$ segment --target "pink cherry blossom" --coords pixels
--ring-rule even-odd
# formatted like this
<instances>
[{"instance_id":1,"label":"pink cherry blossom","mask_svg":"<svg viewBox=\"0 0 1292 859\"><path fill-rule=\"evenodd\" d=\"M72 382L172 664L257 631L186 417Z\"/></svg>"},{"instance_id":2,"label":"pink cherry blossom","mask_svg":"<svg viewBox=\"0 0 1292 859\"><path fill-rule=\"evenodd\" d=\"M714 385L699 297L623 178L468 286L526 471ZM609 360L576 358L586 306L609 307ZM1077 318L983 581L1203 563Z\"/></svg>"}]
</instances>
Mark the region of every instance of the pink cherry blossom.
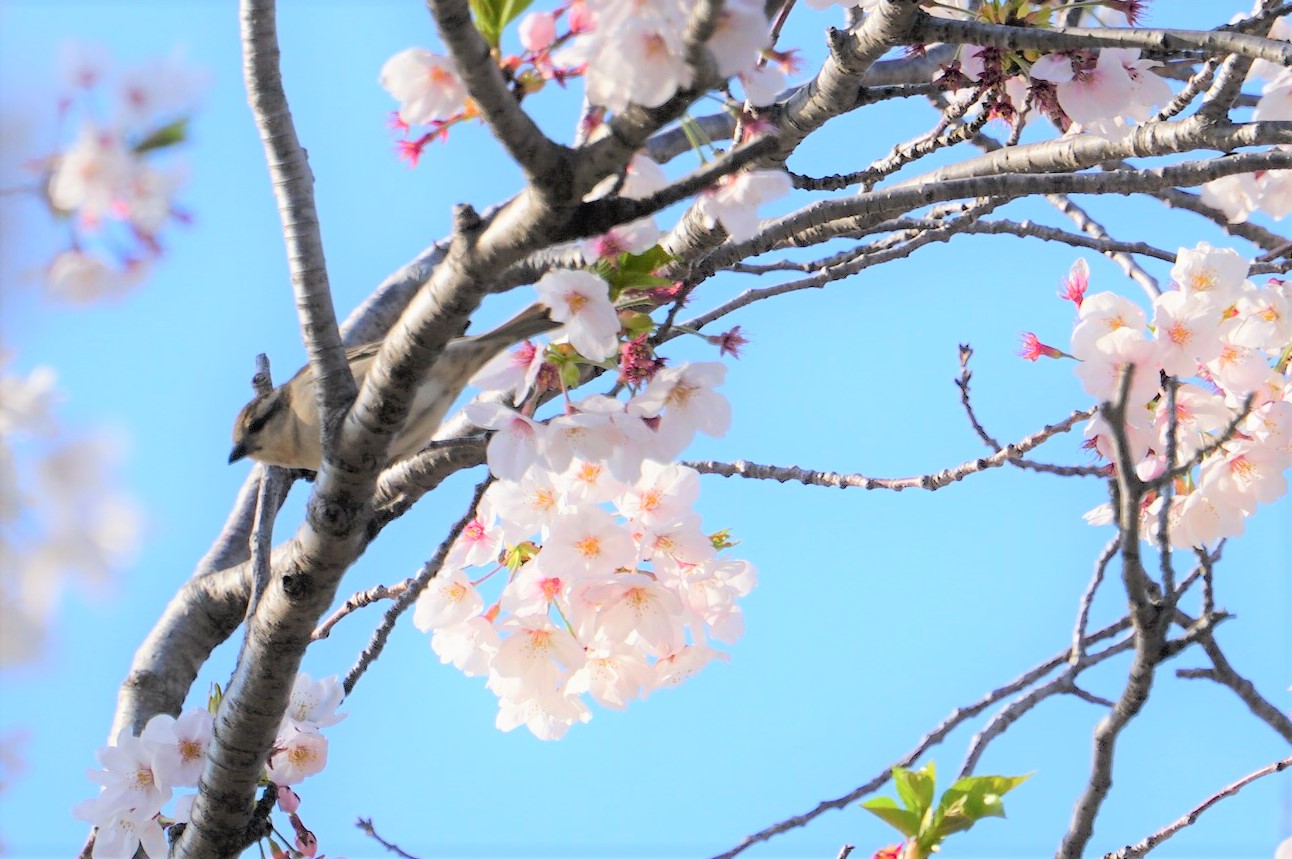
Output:
<instances>
[{"instance_id":1,"label":"pink cherry blossom","mask_svg":"<svg viewBox=\"0 0 1292 859\"><path fill-rule=\"evenodd\" d=\"M609 298L608 283L587 271L555 270L544 275L535 285L539 298L550 310L553 321L566 323L564 330L575 349L584 356L594 361L602 361L617 353L620 323Z\"/></svg>"},{"instance_id":2,"label":"pink cherry blossom","mask_svg":"<svg viewBox=\"0 0 1292 859\"><path fill-rule=\"evenodd\" d=\"M436 629L431 639L431 649L440 659L443 664L452 664L467 676L484 676L488 674L489 664L500 648L500 637L495 627L482 616L476 616L456 625Z\"/></svg>"},{"instance_id":3,"label":"pink cherry blossom","mask_svg":"<svg viewBox=\"0 0 1292 859\"><path fill-rule=\"evenodd\" d=\"M149 859L167 859L168 848L165 836L154 814L138 814L128 810L110 807L99 798L82 803L74 808L74 814L80 819L97 826L91 859L119 859L133 856L141 846Z\"/></svg>"},{"instance_id":4,"label":"pink cherry blossom","mask_svg":"<svg viewBox=\"0 0 1292 859\"><path fill-rule=\"evenodd\" d=\"M603 606L597 618L597 633L607 641L621 641L629 645L639 641L651 655L664 656L675 652L684 645L683 606L677 595L650 576L642 574L626 574L613 577L613 581L589 587L584 598Z\"/></svg>"},{"instance_id":5,"label":"pink cherry blossom","mask_svg":"<svg viewBox=\"0 0 1292 859\"><path fill-rule=\"evenodd\" d=\"M528 51L537 53L549 49L556 37L556 14L549 11L531 11L525 15L518 27L518 36L523 47Z\"/></svg>"},{"instance_id":6,"label":"pink cherry blossom","mask_svg":"<svg viewBox=\"0 0 1292 859\"><path fill-rule=\"evenodd\" d=\"M1223 211L1230 223L1245 223L1251 214L1261 208L1262 190L1260 182L1254 174L1240 173L1218 178L1204 184L1201 189L1203 203Z\"/></svg>"},{"instance_id":7,"label":"pink cherry blossom","mask_svg":"<svg viewBox=\"0 0 1292 859\"><path fill-rule=\"evenodd\" d=\"M1121 296L1111 292L1102 292L1085 298L1080 306L1077 323L1071 338L1071 353L1083 362L1096 355L1099 341L1113 332L1129 329L1142 332L1147 322L1144 312L1139 306Z\"/></svg>"},{"instance_id":8,"label":"pink cherry blossom","mask_svg":"<svg viewBox=\"0 0 1292 859\"><path fill-rule=\"evenodd\" d=\"M561 508L562 493L546 470L539 469L528 472L518 481L505 480L497 482L487 490L486 494L501 520L504 539L507 545L514 545L529 537L533 533L547 529Z\"/></svg>"},{"instance_id":9,"label":"pink cherry blossom","mask_svg":"<svg viewBox=\"0 0 1292 859\"><path fill-rule=\"evenodd\" d=\"M557 740L562 738L574 722L586 722L591 718L587 708L577 697L558 691L545 692L518 698L503 697L499 699L499 710L495 724L501 731L508 732L522 725L526 726L539 740Z\"/></svg>"},{"instance_id":10,"label":"pink cherry blossom","mask_svg":"<svg viewBox=\"0 0 1292 859\"><path fill-rule=\"evenodd\" d=\"M1184 294L1203 293L1208 300L1222 309L1229 307L1239 296L1242 283L1246 277L1249 265L1236 251L1226 248L1216 249L1206 242L1200 242L1194 249L1179 248L1175 264L1169 272Z\"/></svg>"},{"instance_id":11,"label":"pink cherry blossom","mask_svg":"<svg viewBox=\"0 0 1292 859\"><path fill-rule=\"evenodd\" d=\"M472 519L467 522L445 561L446 565L454 567L482 566L496 561L503 546L503 532L497 521L496 513L488 499L482 499Z\"/></svg>"},{"instance_id":12,"label":"pink cherry blossom","mask_svg":"<svg viewBox=\"0 0 1292 859\"><path fill-rule=\"evenodd\" d=\"M479 427L495 430L486 450L486 457L491 472L498 478L504 480L518 480L537 458L544 440L545 427L527 417L496 403L473 402L464 408L465 416Z\"/></svg>"},{"instance_id":13,"label":"pink cherry blossom","mask_svg":"<svg viewBox=\"0 0 1292 859\"><path fill-rule=\"evenodd\" d=\"M635 649L624 647L607 646L590 650L582 667L572 674L566 686L566 694L577 695L587 692L601 705L614 709L624 709L634 699L639 698L643 690L653 679L653 672L650 666Z\"/></svg>"},{"instance_id":14,"label":"pink cherry blossom","mask_svg":"<svg viewBox=\"0 0 1292 859\"><path fill-rule=\"evenodd\" d=\"M545 350L526 340L514 349L502 352L487 363L470 380L469 385L485 391L499 391L510 395L511 402L518 404L529 394L545 360Z\"/></svg>"},{"instance_id":15,"label":"pink cherry blossom","mask_svg":"<svg viewBox=\"0 0 1292 859\"><path fill-rule=\"evenodd\" d=\"M734 242L744 241L751 238L757 233L759 222L757 209L764 203L788 194L793 185L787 173L780 170L748 170L724 177L711 189L701 194L696 201L697 210L704 216L711 227L720 224Z\"/></svg>"},{"instance_id":16,"label":"pink cherry blossom","mask_svg":"<svg viewBox=\"0 0 1292 859\"><path fill-rule=\"evenodd\" d=\"M705 644L689 644L678 651L657 661L655 668L654 689L678 685L710 663L716 660L725 661L730 657Z\"/></svg>"},{"instance_id":17,"label":"pink cherry blossom","mask_svg":"<svg viewBox=\"0 0 1292 859\"><path fill-rule=\"evenodd\" d=\"M1145 338L1142 330L1122 326L1099 339L1094 349L1074 371L1088 394L1099 401L1111 401L1116 399L1122 373L1129 364L1134 366L1127 402L1131 408L1141 407L1155 397L1159 389L1160 362L1156 343Z\"/></svg>"},{"instance_id":18,"label":"pink cherry blossom","mask_svg":"<svg viewBox=\"0 0 1292 859\"><path fill-rule=\"evenodd\" d=\"M1283 121L1292 120L1292 71L1285 69L1263 88L1261 96L1253 113L1253 121Z\"/></svg>"},{"instance_id":19,"label":"pink cherry blossom","mask_svg":"<svg viewBox=\"0 0 1292 859\"><path fill-rule=\"evenodd\" d=\"M686 514L698 497L700 489L699 473L686 466L649 461L643 463L641 477L635 485L616 499L616 505L623 516L647 526L673 522Z\"/></svg>"},{"instance_id":20,"label":"pink cherry blossom","mask_svg":"<svg viewBox=\"0 0 1292 859\"><path fill-rule=\"evenodd\" d=\"M379 79L382 86L400 103L399 118L409 125L423 125L450 118L464 109L467 95L465 86L458 75L451 59L420 48L410 48L393 55L383 66Z\"/></svg>"},{"instance_id":21,"label":"pink cherry blossom","mask_svg":"<svg viewBox=\"0 0 1292 859\"><path fill-rule=\"evenodd\" d=\"M556 626L543 615L510 616L499 623L500 631L507 633L491 663L491 687L506 697L517 698L524 690L542 692L556 690L562 683L567 669L575 669L583 663L583 650L567 630Z\"/></svg>"},{"instance_id":22,"label":"pink cherry blossom","mask_svg":"<svg viewBox=\"0 0 1292 859\"><path fill-rule=\"evenodd\" d=\"M294 785L323 770L327 763L328 739L314 729L303 729L295 724L291 724L281 730L275 741L275 750L270 759L267 772L269 780L280 785Z\"/></svg>"},{"instance_id":23,"label":"pink cherry blossom","mask_svg":"<svg viewBox=\"0 0 1292 859\"><path fill-rule=\"evenodd\" d=\"M207 749L213 736L213 717L205 708L195 707L186 711L177 719L166 714L159 714L151 718L140 735L141 740L152 747L154 756L154 773L160 781L174 787L185 786L196 787L206 760Z\"/></svg>"},{"instance_id":24,"label":"pink cherry blossom","mask_svg":"<svg viewBox=\"0 0 1292 859\"><path fill-rule=\"evenodd\" d=\"M416 601L413 624L424 633L458 625L480 614L484 608L483 599L461 569L443 570L433 577Z\"/></svg>"},{"instance_id":25,"label":"pink cherry blossom","mask_svg":"<svg viewBox=\"0 0 1292 859\"><path fill-rule=\"evenodd\" d=\"M662 370L633 402L646 415L658 415L659 421L656 431L657 452L662 458L671 459L688 446L697 430L717 439L725 434L731 422L730 403L714 389L725 379L726 367L718 362L700 362Z\"/></svg>"},{"instance_id":26,"label":"pink cherry blossom","mask_svg":"<svg viewBox=\"0 0 1292 859\"><path fill-rule=\"evenodd\" d=\"M344 697L344 690L336 676L330 676L314 681L309 674L302 672L296 676L284 719L294 722L304 728L316 729L337 724L345 718L346 714L336 712Z\"/></svg>"},{"instance_id":27,"label":"pink cherry blossom","mask_svg":"<svg viewBox=\"0 0 1292 859\"><path fill-rule=\"evenodd\" d=\"M632 564L637 555L630 536L604 509L587 506L576 511L561 512L554 520L541 554L544 568L561 571L563 575L587 577L605 575Z\"/></svg>"},{"instance_id":28,"label":"pink cherry blossom","mask_svg":"<svg viewBox=\"0 0 1292 859\"><path fill-rule=\"evenodd\" d=\"M1163 369L1170 375L1184 377L1195 375L1199 363L1210 361L1219 356L1222 346L1220 336L1221 309L1195 293L1187 294L1180 291L1166 291L1155 298L1153 323L1156 339L1161 344L1158 353Z\"/></svg>"},{"instance_id":29,"label":"pink cherry blossom","mask_svg":"<svg viewBox=\"0 0 1292 859\"><path fill-rule=\"evenodd\" d=\"M160 781L154 770L154 747L123 730L114 745L100 748L97 757L104 770L90 772L89 776L105 788L99 798L99 808L104 814L127 813L134 819L145 819L157 813L172 795L171 786Z\"/></svg>"}]
</instances>

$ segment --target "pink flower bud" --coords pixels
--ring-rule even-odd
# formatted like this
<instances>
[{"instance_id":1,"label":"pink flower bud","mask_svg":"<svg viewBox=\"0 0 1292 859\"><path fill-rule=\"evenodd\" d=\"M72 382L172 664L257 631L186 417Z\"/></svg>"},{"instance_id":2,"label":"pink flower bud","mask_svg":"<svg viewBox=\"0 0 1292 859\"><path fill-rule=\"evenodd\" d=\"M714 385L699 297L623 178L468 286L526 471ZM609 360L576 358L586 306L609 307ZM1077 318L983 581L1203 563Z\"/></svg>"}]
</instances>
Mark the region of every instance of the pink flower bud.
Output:
<instances>
[{"instance_id":1,"label":"pink flower bud","mask_svg":"<svg viewBox=\"0 0 1292 859\"><path fill-rule=\"evenodd\" d=\"M311 831L303 831L297 837L295 843L298 851L308 857L314 857L317 852L317 840Z\"/></svg>"},{"instance_id":2,"label":"pink flower bud","mask_svg":"<svg viewBox=\"0 0 1292 859\"><path fill-rule=\"evenodd\" d=\"M279 807L284 813L291 814L295 813L298 809L301 801L299 796L289 787L285 786L278 786L277 801Z\"/></svg>"},{"instance_id":3,"label":"pink flower bud","mask_svg":"<svg viewBox=\"0 0 1292 859\"><path fill-rule=\"evenodd\" d=\"M526 50L535 53L548 49L556 38L555 15L550 12L531 12L524 17L519 26L519 36L521 43Z\"/></svg>"}]
</instances>

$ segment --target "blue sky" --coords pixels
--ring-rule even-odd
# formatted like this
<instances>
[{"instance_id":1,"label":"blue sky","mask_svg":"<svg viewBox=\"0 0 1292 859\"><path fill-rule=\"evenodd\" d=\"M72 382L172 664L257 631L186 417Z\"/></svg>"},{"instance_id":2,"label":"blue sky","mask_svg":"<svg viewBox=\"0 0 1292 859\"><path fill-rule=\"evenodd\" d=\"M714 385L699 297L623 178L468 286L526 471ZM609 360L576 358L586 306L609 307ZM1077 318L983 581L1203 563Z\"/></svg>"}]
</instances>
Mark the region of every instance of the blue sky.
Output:
<instances>
[{"instance_id":1,"label":"blue sky","mask_svg":"<svg viewBox=\"0 0 1292 859\"><path fill-rule=\"evenodd\" d=\"M602 710L558 744L495 731L493 694L434 659L426 638L405 622L345 707L351 716L333 729L329 769L301 787L303 813L328 855L379 855L351 823L371 816L382 834L419 856L712 856L757 830L865 783L949 713L1062 649L1105 530L1087 527L1079 516L1105 498L1103 485L997 470L936 493L870 493L704 478L700 507L707 528L730 527L761 580L745 604L748 632L728 661L621 713ZM107 425L128 442L120 478L148 514L145 544L109 592L70 594L41 663L0 676L0 732L22 725L30 734L26 773L0 797L0 838L14 857L64 856L82 842L69 808L94 792L84 773L107 732L117 687L144 632L217 533L247 467L225 465L231 420L247 398L254 354L268 352L281 379L303 361L276 213L242 86L236 15L230 4L8 3L0 4L0 95L6 114L28 120L36 156L52 148L56 47L67 38L104 43L124 65L181 48L211 78L185 154L192 178L180 198L195 222L166 234L167 255L145 286L118 302L81 311L50 305L19 275L44 260L62 239L36 205L11 210L0 315L0 335L19 369L54 364L67 397L59 413L70 426ZM996 436L1014 440L1087 404L1068 364L1023 362L1013 354L1022 329L1061 344L1071 328L1070 307L1054 295L1076 252L1018 238L961 238L835 285L752 307L733 317L753 340L725 383L736 417L725 440L700 439L688 455L897 476L938 470L982 454L956 400L957 343L974 345L976 407ZM516 191L519 176L478 127L459 127L413 171L395 159L385 121L393 104L375 81L383 61L401 48L435 43L422 3L291 3L279 13L285 80L299 134L309 152L336 305L342 317L388 273L447 232L452 203L487 205ZM1146 713L1126 732L1112 795L1095 836L1098 852L1117 848L1174 819L1219 787L1287 753L1285 744L1218 685L1173 679L1172 668L1203 665L1191 654L1165 668ZM1009 821L990 821L952 843L954 856L1029 857L1053 851L1085 774L1098 707L1066 698L1048 702L992 746L979 771L1037 774L1008 797ZM1218 575L1219 603L1238 616L1218 635L1235 665L1285 710L1292 676L1291 505L1285 500L1250 519L1247 535L1228 546ZM1256 783L1158 851L1165 857L1267 857L1292 830L1292 779ZM344 594L412 574L462 510L477 475L462 475L393 526L346 577ZM888 151L894 126L911 136L933 124L929 112L896 105L837 120L790 163L815 175L846 171ZM853 806L750 852L750 856L832 856L847 842L864 855L894 840L881 824ZM1173 248L1224 239L1196 219L1121 198L1088 202L1113 235ZM345 673L379 617L372 609L352 616L305 657L311 674ZM1215 25L1247 3L1162 3L1151 24ZM568 139L574 101L547 92L532 101L551 133ZM828 14L809 13L790 39L815 64ZM1113 289L1143 298L1110 262L1088 252L1094 290ZM959 730L930 755L945 772L957 768L974 727ZM1090 674L1090 691L1115 697L1127 665L1117 659ZM697 311L755 283L731 274L705 286ZM228 645L203 670L194 701L233 669ZM1044 449L1046 460L1085 461L1069 438ZM714 358L711 346L679 343L673 360ZM303 484L279 522L280 538L298 521ZM1106 587L1095 620L1115 618L1121 599ZM1009 208L1012 217L1054 217L1032 203ZM525 295L485 307L495 319L529 298Z\"/></svg>"}]
</instances>

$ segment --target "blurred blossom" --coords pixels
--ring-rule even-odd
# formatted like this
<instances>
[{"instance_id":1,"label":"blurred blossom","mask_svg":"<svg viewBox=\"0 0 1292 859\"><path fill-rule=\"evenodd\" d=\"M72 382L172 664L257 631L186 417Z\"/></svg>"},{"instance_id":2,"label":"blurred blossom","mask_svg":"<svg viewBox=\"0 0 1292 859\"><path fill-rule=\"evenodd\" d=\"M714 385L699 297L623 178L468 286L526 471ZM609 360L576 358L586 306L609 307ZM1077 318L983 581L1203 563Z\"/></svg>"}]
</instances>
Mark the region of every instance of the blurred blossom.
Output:
<instances>
[{"instance_id":1,"label":"blurred blossom","mask_svg":"<svg viewBox=\"0 0 1292 859\"><path fill-rule=\"evenodd\" d=\"M206 73L189 64L180 52L131 64L115 64L102 46L69 42L60 51L59 63L64 86L54 106L53 117L41 117L41 124L56 124L54 147L39 153L27 143L21 159L27 178L6 183L38 200L55 219L67 222L68 239L40 269L48 296L74 305L123 294L137 286L164 251L163 239L167 228L190 218L175 202L188 174L172 155L186 141L188 122L208 81Z\"/></svg>"},{"instance_id":2,"label":"blurred blossom","mask_svg":"<svg viewBox=\"0 0 1292 859\"><path fill-rule=\"evenodd\" d=\"M102 584L133 556L142 527L142 517L134 502L113 488L117 446L103 435L68 436L57 424L51 409L57 397L54 371L40 366L24 375L0 365L0 667L37 658L45 638L45 630L65 588L74 575L80 584Z\"/></svg>"}]
</instances>

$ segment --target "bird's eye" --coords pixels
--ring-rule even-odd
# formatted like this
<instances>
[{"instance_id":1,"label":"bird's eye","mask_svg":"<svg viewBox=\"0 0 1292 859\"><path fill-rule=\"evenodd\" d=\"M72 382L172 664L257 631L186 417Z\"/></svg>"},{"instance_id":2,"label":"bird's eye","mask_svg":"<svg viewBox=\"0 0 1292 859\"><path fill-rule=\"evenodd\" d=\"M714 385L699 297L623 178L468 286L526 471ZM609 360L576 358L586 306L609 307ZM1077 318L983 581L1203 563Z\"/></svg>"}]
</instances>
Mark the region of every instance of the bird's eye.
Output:
<instances>
[{"instance_id":1,"label":"bird's eye","mask_svg":"<svg viewBox=\"0 0 1292 859\"><path fill-rule=\"evenodd\" d=\"M273 396L260 404L256 414L250 415L247 424L247 432L252 434L259 433L270 419L275 414L281 409L283 403L281 397Z\"/></svg>"}]
</instances>

